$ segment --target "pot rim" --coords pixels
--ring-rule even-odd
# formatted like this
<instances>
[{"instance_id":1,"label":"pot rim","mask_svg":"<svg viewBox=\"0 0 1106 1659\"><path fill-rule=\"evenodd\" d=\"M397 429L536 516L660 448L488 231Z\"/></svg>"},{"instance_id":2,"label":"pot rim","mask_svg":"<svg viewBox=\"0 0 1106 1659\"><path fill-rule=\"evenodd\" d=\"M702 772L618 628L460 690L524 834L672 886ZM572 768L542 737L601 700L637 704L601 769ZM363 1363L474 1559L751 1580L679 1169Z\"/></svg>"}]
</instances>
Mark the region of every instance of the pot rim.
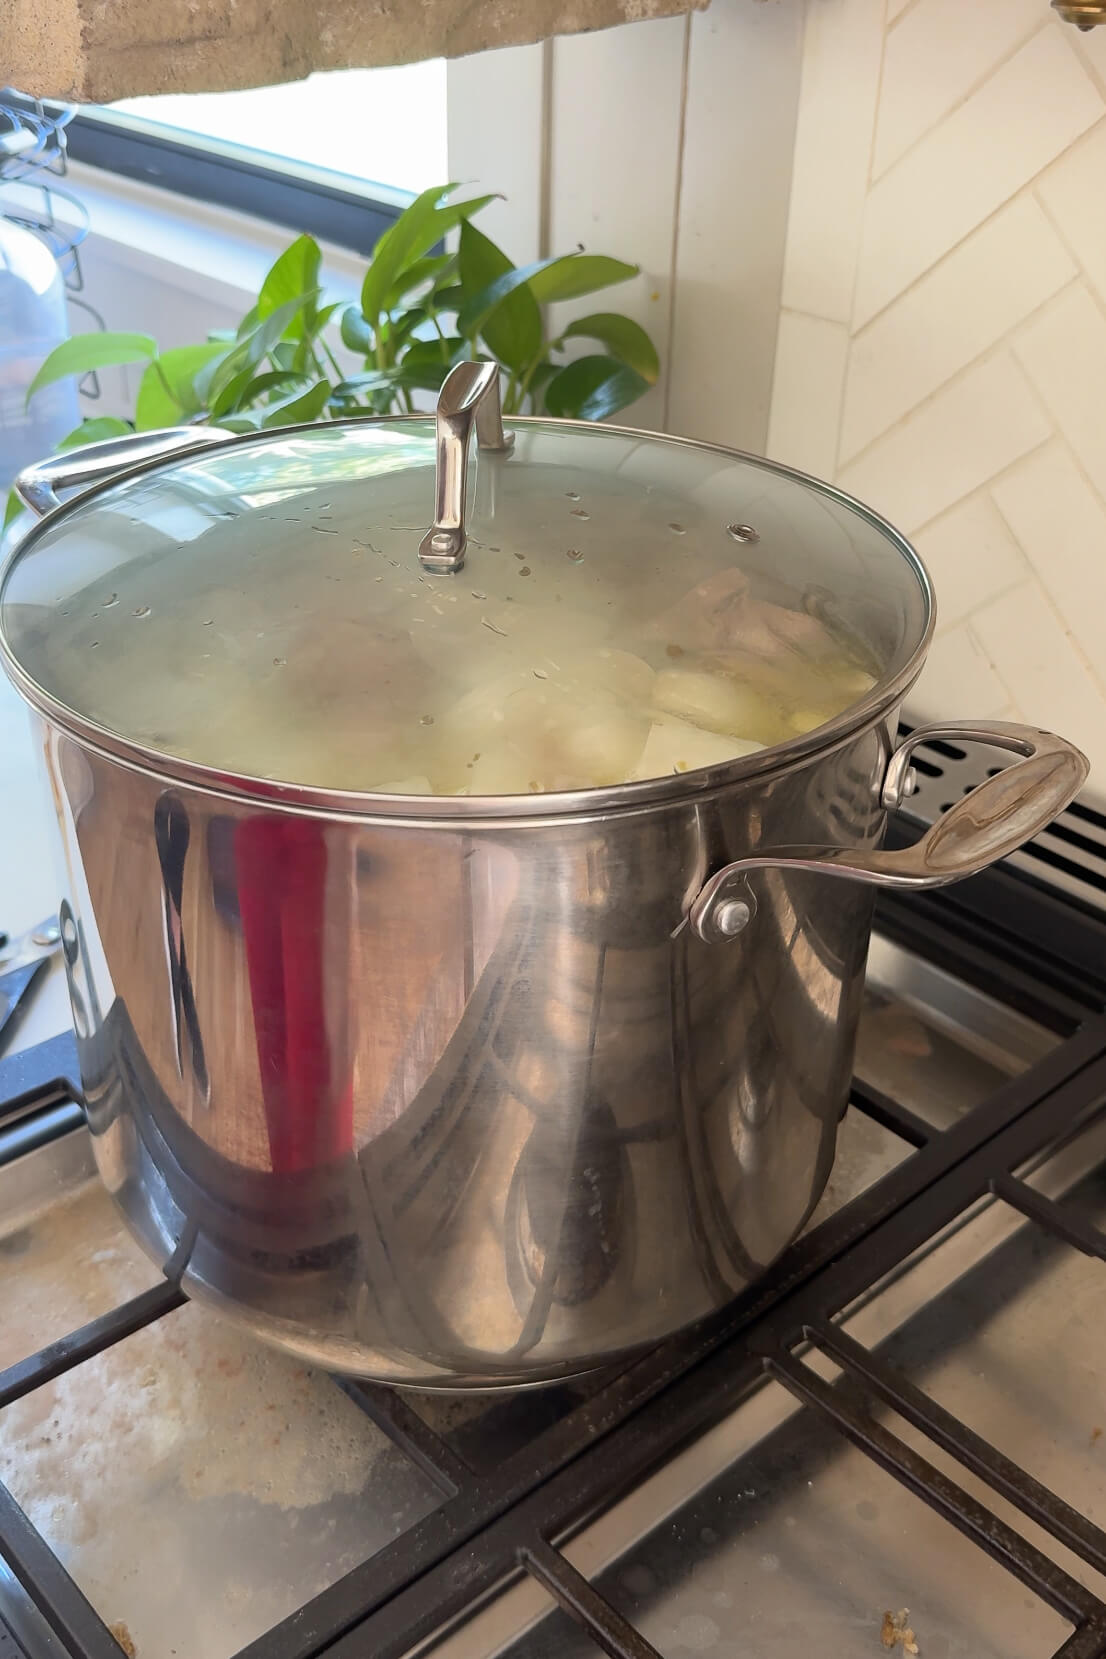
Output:
<instances>
[{"instance_id":1,"label":"pot rim","mask_svg":"<svg viewBox=\"0 0 1106 1659\"><path fill-rule=\"evenodd\" d=\"M724 445L603 422L601 431L720 455L794 481L848 508L879 531L911 568L924 598L925 623L912 654L893 677L879 681L860 699L811 732L716 766L663 777L575 791L553 791L539 795L467 796L407 795L282 783L192 762L118 735L52 696L22 667L0 627L0 664L23 700L58 729L105 757L164 781L237 801L351 819L450 825L499 820L547 822L551 819L605 816L702 797L734 785L767 779L835 747L897 708L921 671L935 629L936 603L932 580L922 559L906 537L877 512L838 487L785 464ZM10 573L46 529L55 525L72 509L115 487L120 481L171 466L181 455L159 456L122 468L44 516L19 543L0 573L0 615ZM433 413L347 418L255 432L226 434L225 446L263 443L286 434L318 429L434 422ZM504 425L550 426L594 433L595 422L514 415ZM222 442L205 446L205 451L224 448Z\"/></svg>"}]
</instances>

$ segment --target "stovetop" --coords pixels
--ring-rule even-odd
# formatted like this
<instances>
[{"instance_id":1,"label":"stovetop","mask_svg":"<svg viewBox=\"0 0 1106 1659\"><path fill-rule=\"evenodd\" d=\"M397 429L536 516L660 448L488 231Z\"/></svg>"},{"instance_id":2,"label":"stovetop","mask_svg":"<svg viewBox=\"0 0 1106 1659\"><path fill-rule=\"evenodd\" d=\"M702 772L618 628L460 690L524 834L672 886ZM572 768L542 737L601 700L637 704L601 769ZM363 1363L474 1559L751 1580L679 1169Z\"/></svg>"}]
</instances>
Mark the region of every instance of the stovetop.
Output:
<instances>
[{"instance_id":1,"label":"stovetop","mask_svg":"<svg viewBox=\"0 0 1106 1659\"><path fill-rule=\"evenodd\" d=\"M560 1387L464 1399L337 1381L264 1349L184 1299L135 1249L94 1177L69 1034L0 1061L0 1659L232 1659L400 1659L415 1652L439 1659L592 1659L597 1653L664 1659L919 1653L926 1659L1106 1654L1106 1298L1106 818L1080 804L1009 866L938 895L881 905L870 961L854 1088L828 1193L805 1233L764 1278L721 1314L622 1367ZM988 764L940 746L924 752L917 817L929 818Z\"/></svg>"}]
</instances>

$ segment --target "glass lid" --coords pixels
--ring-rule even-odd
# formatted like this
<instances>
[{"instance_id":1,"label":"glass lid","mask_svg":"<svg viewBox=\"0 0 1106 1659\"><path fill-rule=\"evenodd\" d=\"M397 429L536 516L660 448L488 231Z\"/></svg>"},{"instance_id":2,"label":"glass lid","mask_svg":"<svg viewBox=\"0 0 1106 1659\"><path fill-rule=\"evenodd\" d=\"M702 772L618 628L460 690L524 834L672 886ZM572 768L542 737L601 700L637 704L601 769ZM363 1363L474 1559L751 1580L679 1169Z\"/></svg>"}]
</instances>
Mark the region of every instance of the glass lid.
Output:
<instances>
[{"instance_id":1,"label":"glass lid","mask_svg":"<svg viewBox=\"0 0 1106 1659\"><path fill-rule=\"evenodd\" d=\"M771 464L666 437L550 421L510 421L505 441L486 381L471 393L483 365L463 365L461 389L432 416L316 425L219 443L130 473L79 498L34 530L10 563L0 594L0 636L36 698L63 724L67 713L145 751L245 778L337 791L448 795L521 795L601 787L718 766L819 730L862 702L870 705L908 673L930 624L929 583L909 548L883 523L837 493ZM467 444L474 419L481 445Z\"/></svg>"}]
</instances>

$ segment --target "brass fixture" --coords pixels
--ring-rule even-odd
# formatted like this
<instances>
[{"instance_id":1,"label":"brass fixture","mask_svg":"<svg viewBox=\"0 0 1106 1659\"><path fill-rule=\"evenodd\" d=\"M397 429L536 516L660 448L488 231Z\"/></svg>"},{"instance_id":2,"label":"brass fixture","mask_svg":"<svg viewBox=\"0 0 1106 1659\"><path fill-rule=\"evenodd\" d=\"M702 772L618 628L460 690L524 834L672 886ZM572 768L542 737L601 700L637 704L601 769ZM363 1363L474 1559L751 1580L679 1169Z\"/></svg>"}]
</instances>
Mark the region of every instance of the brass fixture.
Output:
<instances>
[{"instance_id":1,"label":"brass fixture","mask_svg":"<svg viewBox=\"0 0 1106 1659\"><path fill-rule=\"evenodd\" d=\"M1064 21L1071 23L1083 31L1088 31L1098 24L1106 24L1106 0L1052 0L1052 7Z\"/></svg>"}]
</instances>

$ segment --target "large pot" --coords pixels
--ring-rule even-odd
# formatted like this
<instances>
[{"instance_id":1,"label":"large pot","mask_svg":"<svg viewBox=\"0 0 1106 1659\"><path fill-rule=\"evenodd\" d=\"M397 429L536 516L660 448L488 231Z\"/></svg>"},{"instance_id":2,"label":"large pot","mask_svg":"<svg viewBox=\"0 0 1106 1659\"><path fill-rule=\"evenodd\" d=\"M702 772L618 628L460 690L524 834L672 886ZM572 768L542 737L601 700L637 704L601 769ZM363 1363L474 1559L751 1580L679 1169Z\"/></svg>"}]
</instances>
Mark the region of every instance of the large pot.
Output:
<instances>
[{"instance_id":1,"label":"large pot","mask_svg":"<svg viewBox=\"0 0 1106 1659\"><path fill-rule=\"evenodd\" d=\"M473 1387L548 1380L608 1361L718 1308L765 1269L812 1213L828 1175L847 1094L875 888L922 889L974 873L1033 835L1072 799L1088 769L1075 747L1042 731L996 724L931 728L894 747L900 701L921 669L934 618L929 578L905 540L863 506L790 470L705 445L573 423L518 421L504 439L491 371L466 364L448 382L435 418L330 423L258 436L187 431L134 437L62 457L23 475L19 492L44 518L23 541L0 587L0 643L7 672L33 709L65 848L63 936L91 1130L100 1171L142 1245L193 1296L319 1365L408 1384ZM504 616L556 611L568 587L584 649L593 622L667 592L674 574L739 592L734 626L762 626L797 666L810 638L839 640L870 677L847 707L739 758L610 787L477 797L335 786L311 756L362 739L325 725L356 679L373 732L379 710L411 697L412 744L429 694L408 662L394 673L356 627L392 589L448 721L455 617L471 615L482 650L497 650ZM950 809L914 848L880 851L887 817L908 791L911 748L934 731L1022 756ZM210 703L212 663L230 687L261 688L239 722ZM468 431L475 418L482 452L468 516ZM282 698L289 659L302 667L300 699Z\"/></svg>"}]
</instances>

